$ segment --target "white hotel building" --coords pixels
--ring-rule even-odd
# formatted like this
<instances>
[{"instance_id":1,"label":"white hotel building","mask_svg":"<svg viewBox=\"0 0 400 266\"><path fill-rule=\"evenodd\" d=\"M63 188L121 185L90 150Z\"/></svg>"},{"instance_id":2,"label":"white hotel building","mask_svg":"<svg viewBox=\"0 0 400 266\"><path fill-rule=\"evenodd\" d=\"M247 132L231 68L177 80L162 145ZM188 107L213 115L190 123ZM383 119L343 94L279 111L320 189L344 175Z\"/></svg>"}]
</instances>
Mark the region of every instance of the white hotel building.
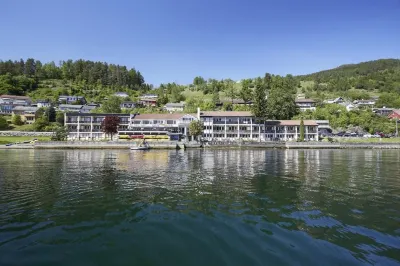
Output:
<instances>
[{"instance_id":1,"label":"white hotel building","mask_svg":"<svg viewBox=\"0 0 400 266\"><path fill-rule=\"evenodd\" d=\"M246 140L263 141L282 140L287 141L299 139L300 133L300 120L269 120L264 123L258 122L250 112L222 111L208 111L200 112L199 109L197 114L99 114L65 113L65 124L69 131L69 139L85 139L89 140L98 139L104 139L105 135L101 129L101 123L106 116L116 115L120 117L119 136L130 137L144 136L150 138L161 139L169 138L173 140L181 139L189 137L189 126L190 122L200 119L203 123L203 133L202 138L205 140L237 140L241 139ZM318 140L318 124L312 120L304 120L306 140Z\"/></svg>"}]
</instances>

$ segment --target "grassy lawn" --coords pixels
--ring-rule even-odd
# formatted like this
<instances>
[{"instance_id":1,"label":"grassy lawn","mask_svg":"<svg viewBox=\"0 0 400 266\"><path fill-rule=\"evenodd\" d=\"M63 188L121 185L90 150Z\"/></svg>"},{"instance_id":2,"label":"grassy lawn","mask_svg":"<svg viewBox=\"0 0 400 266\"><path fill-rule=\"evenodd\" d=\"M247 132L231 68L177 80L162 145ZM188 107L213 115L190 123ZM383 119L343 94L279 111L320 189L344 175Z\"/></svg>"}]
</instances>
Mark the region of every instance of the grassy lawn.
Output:
<instances>
[{"instance_id":1,"label":"grassy lawn","mask_svg":"<svg viewBox=\"0 0 400 266\"><path fill-rule=\"evenodd\" d=\"M9 130L14 131L31 131L32 127L33 126L29 124L19 125L21 126L13 125L14 124L10 125L11 129Z\"/></svg>"},{"instance_id":2,"label":"grassy lawn","mask_svg":"<svg viewBox=\"0 0 400 266\"><path fill-rule=\"evenodd\" d=\"M4 144L20 142L26 141L30 141L34 139L37 139L41 141L49 141L50 139L50 137L46 137L40 136L36 137L30 136L0 136L0 145L4 145Z\"/></svg>"}]
</instances>

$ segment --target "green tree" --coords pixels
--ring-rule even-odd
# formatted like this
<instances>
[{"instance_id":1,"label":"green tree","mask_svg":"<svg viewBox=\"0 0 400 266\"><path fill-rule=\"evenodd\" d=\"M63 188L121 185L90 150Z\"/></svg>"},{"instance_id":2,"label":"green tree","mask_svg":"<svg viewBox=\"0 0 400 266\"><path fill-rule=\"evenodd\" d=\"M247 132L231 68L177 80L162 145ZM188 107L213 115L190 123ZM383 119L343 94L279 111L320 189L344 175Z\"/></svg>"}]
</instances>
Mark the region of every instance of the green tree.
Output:
<instances>
[{"instance_id":1,"label":"green tree","mask_svg":"<svg viewBox=\"0 0 400 266\"><path fill-rule=\"evenodd\" d=\"M47 118L49 121L50 122L56 122L56 112L54 107L52 106L46 109L44 114Z\"/></svg>"},{"instance_id":2,"label":"green tree","mask_svg":"<svg viewBox=\"0 0 400 266\"><path fill-rule=\"evenodd\" d=\"M267 103L267 119L282 120L290 119L299 113L299 109L295 102L295 96L296 95L292 94L293 90L285 80L281 78L277 78L279 79L274 80L272 87L268 96Z\"/></svg>"},{"instance_id":3,"label":"green tree","mask_svg":"<svg viewBox=\"0 0 400 266\"><path fill-rule=\"evenodd\" d=\"M257 79L255 83L255 89L252 109L252 113L256 118L261 120L264 121L267 117L267 105L266 92L266 88L269 88L270 86L271 79L269 79L267 83L263 84L261 80L262 79Z\"/></svg>"},{"instance_id":4,"label":"green tree","mask_svg":"<svg viewBox=\"0 0 400 266\"><path fill-rule=\"evenodd\" d=\"M121 98L116 96L110 96L107 101L105 101L101 107L102 111L105 113L121 113L121 108L120 106L122 102Z\"/></svg>"},{"instance_id":5,"label":"green tree","mask_svg":"<svg viewBox=\"0 0 400 266\"><path fill-rule=\"evenodd\" d=\"M32 125L33 130L39 132L40 132L44 131L47 126L49 126L49 121L44 117L40 117L39 119L38 117Z\"/></svg>"},{"instance_id":6,"label":"green tree","mask_svg":"<svg viewBox=\"0 0 400 266\"><path fill-rule=\"evenodd\" d=\"M300 125L300 134L299 141L303 142L305 137L305 128L303 118L301 118Z\"/></svg>"},{"instance_id":7,"label":"green tree","mask_svg":"<svg viewBox=\"0 0 400 266\"><path fill-rule=\"evenodd\" d=\"M12 124L19 126L24 124L20 115L13 115L12 118Z\"/></svg>"},{"instance_id":8,"label":"green tree","mask_svg":"<svg viewBox=\"0 0 400 266\"><path fill-rule=\"evenodd\" d=\"M247 82L243 82L242 84L242 88L240 92L240 96L242 100L246 103L247 103L253 98L253 94L252 91Z\"/></svg>"},{"instance_id":9,"label":"green tree","mask_svg":"<svg viewBox=\"0 0 400 266\"><path fill-rule=\"evenodd\" d=\"M64 116L64 113L62 112L57 112L56 115L56 122L62 126L64 125L64 118L65 120Z\"/></svg>"},{"instance_id":10,"label":"green tree","mask_svg":"<svg viewBox=\"0 0 400 266\"><path fill-rule=\"evenodd\" d=\"M51 137L51 140L54 141L63 141L67 140L68 135L68 131L66 127L64 126L57 126L53 128L53 133Z\"/></svg>"},{"instance_id":11,"label":"green tree","mask_svg":"<svg viewBox=\"0 0 400 266\"><path fill-rule=\"evenodd\" d=\"M225 91L226 89L226 95L231 99L231 103L233 104L233 100L236 99L237 95L237 93L234 82L229 80L229 81L226 82L226 86Z\"/></svg>"},{"instance_id":12,"label":"green tree","mask_svg":"<svg viewBox=\"0 0 400 266\"><path fill-rule=\"evenodd\" d=\"M3 130L8 128L8 124L6 119L5 118L0 116L0 130Z\"/></svg>"},{"instance_id":13,"label":"green tree","mask_svg":"<svg viewBox=\"0 0 400 266\"><path fill-rule=\"evenodd\" d=\"M189 124L189 132L190 136L192 136L196 141L198 136L202 135L203 129L203 125L201 121L195 120Z\"/></svg>"},{"instance_id":14,"label":"green tree","mask_svg":"<svg viewBox=\"0 0 400 266\"><path fill-rule=\"evenodd\" d=\"M214 88L213 94L212 97L212 102L215 108L217 105L218 103L219 105L220 101L219 93L217 89L218 88Z\"/></svg>"}]
</instances>

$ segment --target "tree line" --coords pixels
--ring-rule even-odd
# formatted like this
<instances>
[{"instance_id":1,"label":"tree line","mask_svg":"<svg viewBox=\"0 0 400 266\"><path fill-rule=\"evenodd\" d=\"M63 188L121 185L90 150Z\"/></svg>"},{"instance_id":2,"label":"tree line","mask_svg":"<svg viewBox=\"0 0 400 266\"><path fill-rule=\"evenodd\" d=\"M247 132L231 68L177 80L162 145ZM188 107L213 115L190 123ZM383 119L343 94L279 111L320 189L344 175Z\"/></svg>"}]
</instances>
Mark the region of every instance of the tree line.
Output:
<instances>
[{"instance_id":1,"label":"tree line","mask_svg":"<svg viewBox=\"0 0 400 266\"><path fill-rule=\"evenodd\" d=\"M69 81L75 83L82 83L88 86L123 88L137 91L146 87L144 78L140 72L133 68L129 69L125 66L110 64L103 62L96 62L82 59L74 60L60 61L58 65L53 62L43 64L41 61L30 58L25 61L23 59L14 61L10 60L6 61L0 61L0 93L4 94L23 95L38 88L41 81L50 80L60 80Z\"/></svg>"}]
</instances>

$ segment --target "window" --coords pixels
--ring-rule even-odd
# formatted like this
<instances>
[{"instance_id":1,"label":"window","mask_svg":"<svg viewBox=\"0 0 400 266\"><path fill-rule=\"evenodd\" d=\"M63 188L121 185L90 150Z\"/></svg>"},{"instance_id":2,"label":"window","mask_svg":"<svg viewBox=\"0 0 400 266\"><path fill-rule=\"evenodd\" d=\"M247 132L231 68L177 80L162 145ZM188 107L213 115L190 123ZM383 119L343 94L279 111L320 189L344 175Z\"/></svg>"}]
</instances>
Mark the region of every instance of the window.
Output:
<instances>
[{"instance_id":1,"label":"window","mask_svg":"<svg viewBox=\"0 0 400 266\"><path fill-rule=\"evenodd\" d=\"M143 120L143 124L150 124L150 121L148 120Z\"/></svg>"}]
</instances>

